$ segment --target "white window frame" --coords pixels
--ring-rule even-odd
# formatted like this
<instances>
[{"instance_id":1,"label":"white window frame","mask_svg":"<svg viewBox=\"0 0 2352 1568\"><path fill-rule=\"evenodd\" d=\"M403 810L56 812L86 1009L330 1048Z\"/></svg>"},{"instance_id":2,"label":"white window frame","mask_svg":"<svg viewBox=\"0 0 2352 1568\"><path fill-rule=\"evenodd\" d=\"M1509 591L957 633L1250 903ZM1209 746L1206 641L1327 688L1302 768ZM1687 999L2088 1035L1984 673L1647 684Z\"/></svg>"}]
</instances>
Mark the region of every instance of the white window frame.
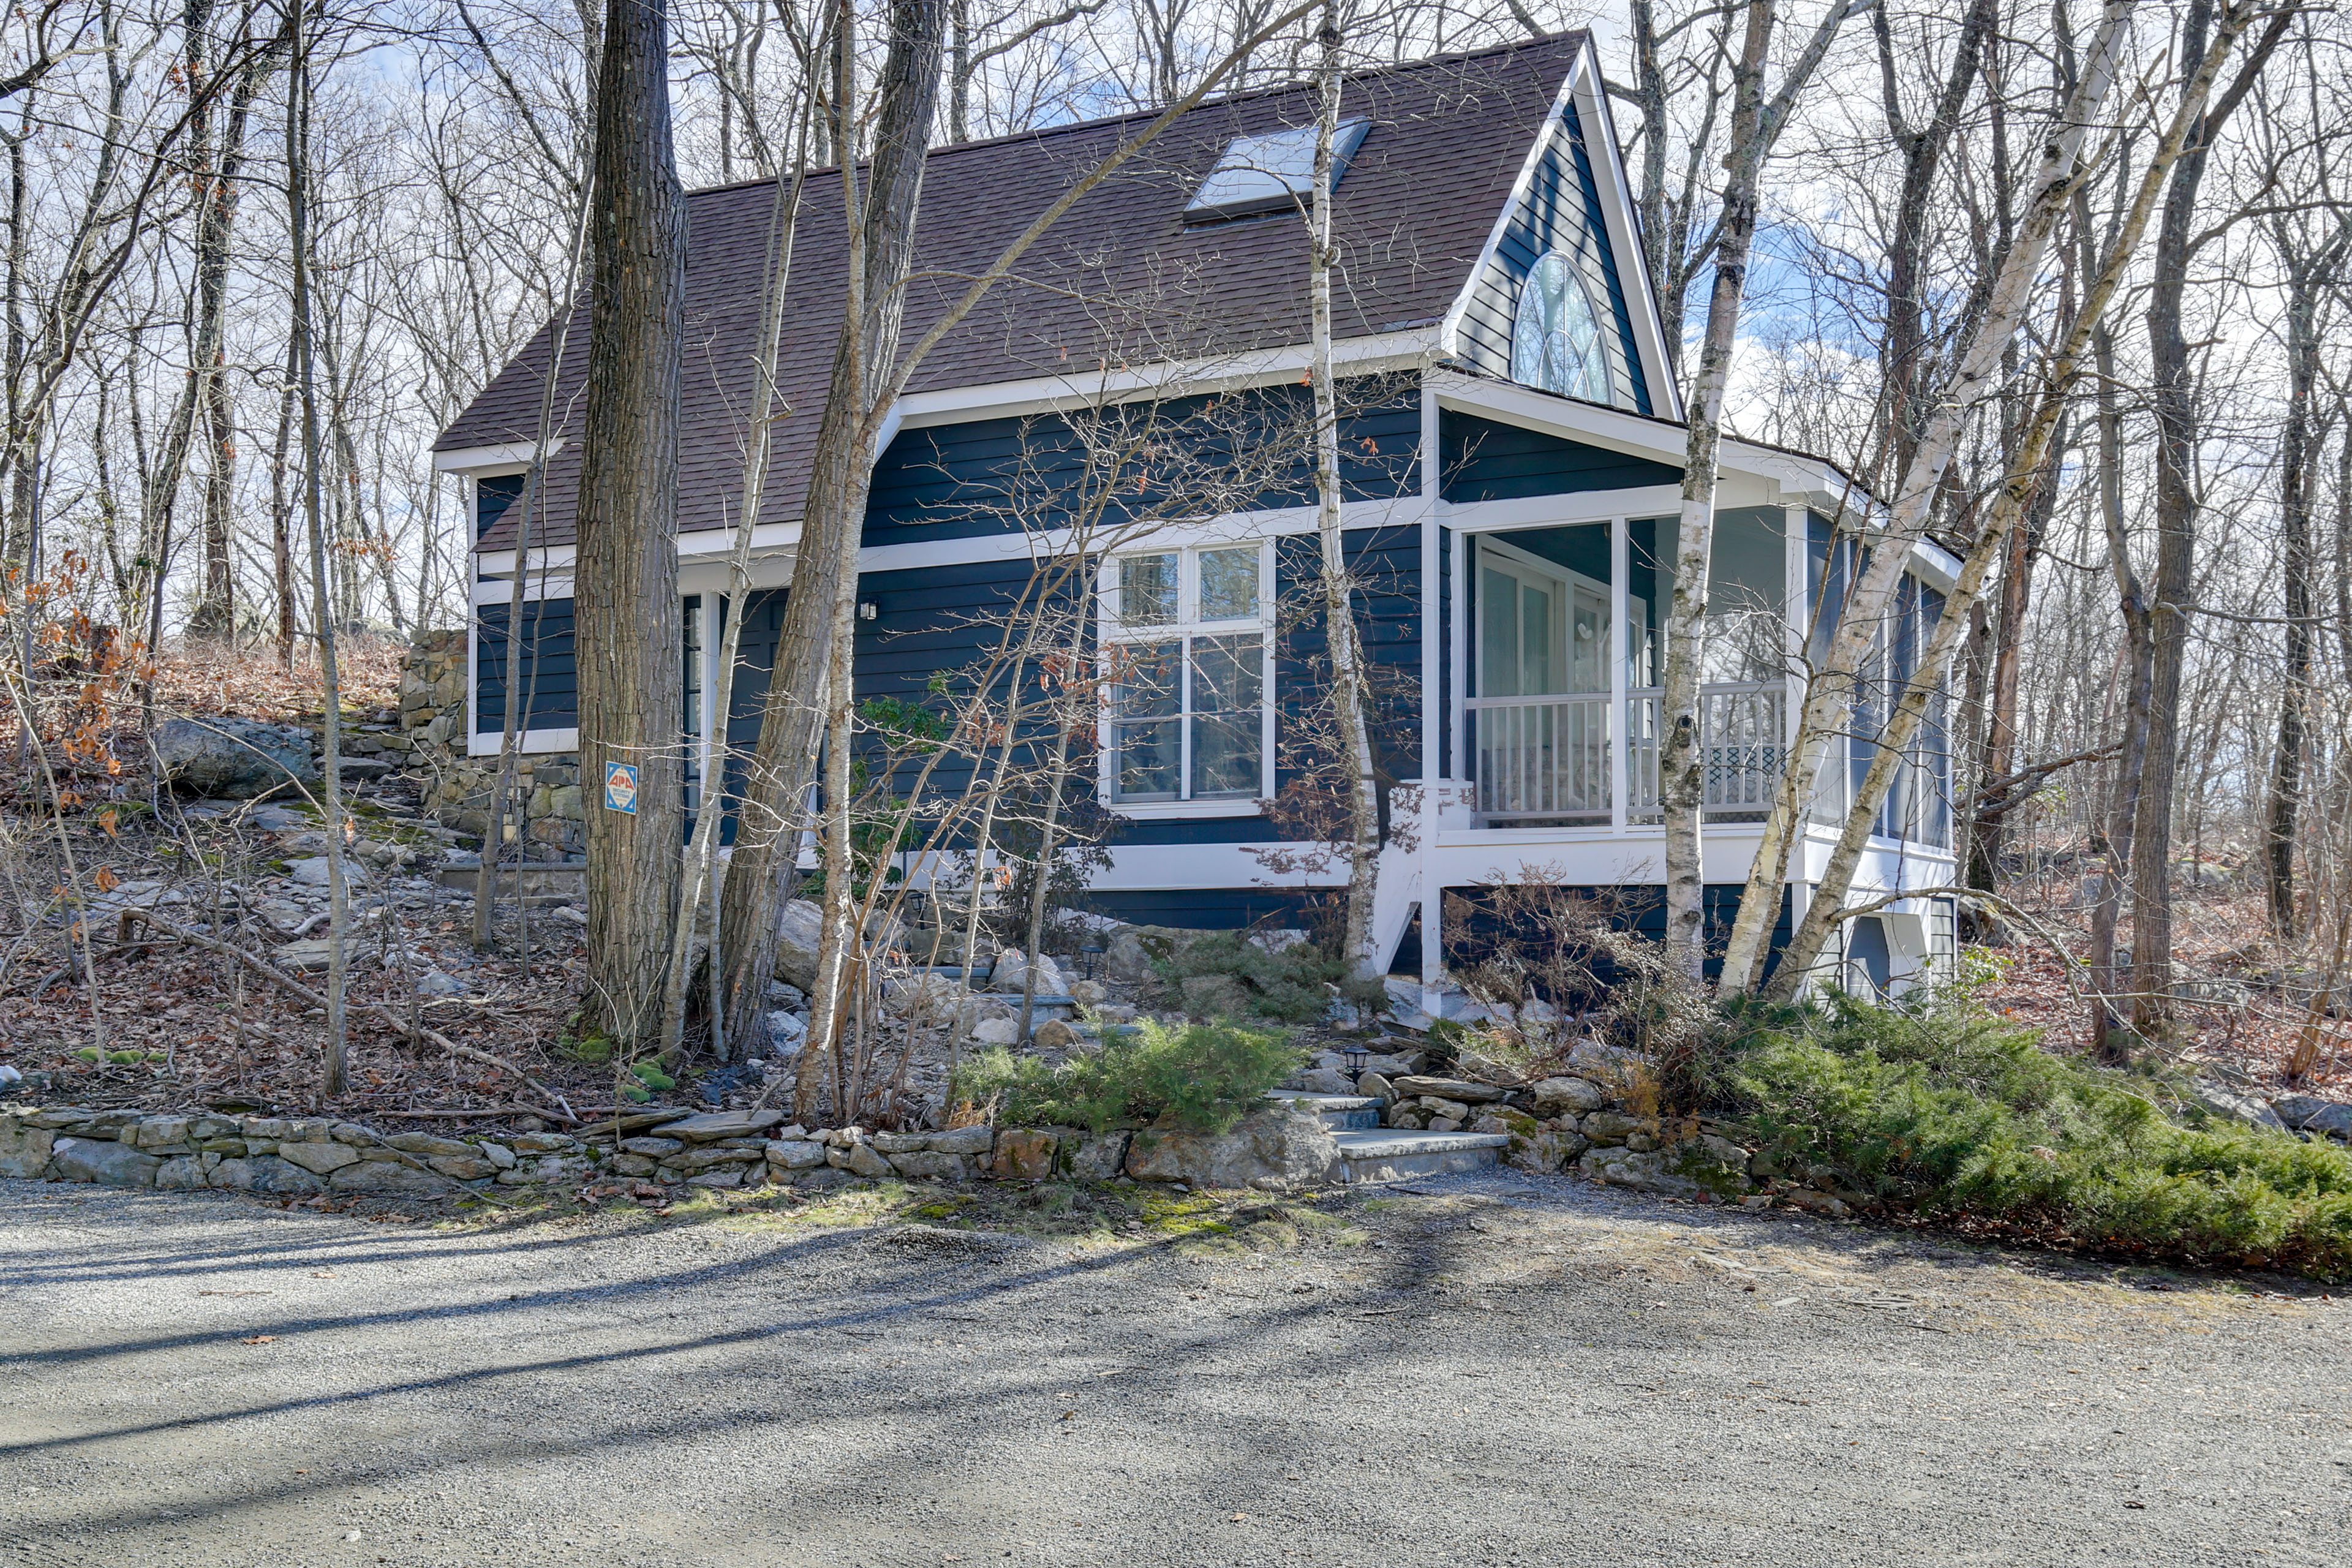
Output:
<instances>
[{"instance_id":1,"label":"white window frame","mask_svg":"<svg viewBox=\"0 0 2352 1568\"><path fill-rule=\"evenodd\" d=\"M1105 685L1106 708L1098 725L1098 797L1108 808L1129 818L1255 816L1275 787L1275 552L1270 539L1236 539L1130 549L1104 561L1097 599L1097 646L1106 652L1101 668L1109 671L1108 649L1122 645L1181 642L1179 795L1176 799L1122 800L1118 794L1118 752L1111 739L1110 688ZM1194 638L1254 634L1260 637L1260 779L1255 794L1191 796L1193 723L1192 699L1192 645ZM1255 549L1258 563L1257 615L1248 618L1206 621L1198 616L1200 556L1207 552ZM1174 620L1148 626L1129 625L1123 616L1123 569L1128 559L1172 555L1179 556L1178 615Z\"/></svg>"}]
</instances>

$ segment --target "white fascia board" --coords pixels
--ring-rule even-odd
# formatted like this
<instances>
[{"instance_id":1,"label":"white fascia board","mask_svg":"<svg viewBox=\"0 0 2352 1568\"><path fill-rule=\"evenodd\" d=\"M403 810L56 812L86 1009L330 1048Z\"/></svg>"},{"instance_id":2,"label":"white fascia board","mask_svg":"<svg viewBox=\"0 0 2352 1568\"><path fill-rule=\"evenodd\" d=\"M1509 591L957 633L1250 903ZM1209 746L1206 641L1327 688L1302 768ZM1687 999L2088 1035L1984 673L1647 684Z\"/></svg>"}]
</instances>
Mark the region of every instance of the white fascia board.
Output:
<instances>
[{"instance_id":1,"label":"white fascia board","mask_svg":"<svg viewBox=\"0 0 2352 1568\"><path fill-rule=\"evenodd\" d=\"M562 573L567 578L578 556L574 546L565 545L545 550L533 549L530 553L528 571L532 597L540 596L540 583L551 573ZM510 549L477 553L476 560L478 574L487 581L510 583L517 568L517 551Z\"/></svg>"},{"instance_id":2,"label":"white fascia board","mask_svg":"<svg viewBox=\"0 0 2352 1568\"><path fill-rule=\"evenodd\" d=\"M1636 342L1644 361L1644 374L1654 408L1661 416L1679 421L1685 414L1674 370L1675 359L1664 337L1663 317L1638 229L1632 189L1595 47L1589 37L1570 74L1583 126L1588 127L1587 148ZM1629 268L1640 281L1638 288L1625 287Z\"/></svg>"},{"instance_id":3,"label":"white fascia board","mask_svg":"<svg viewBox=\"0 0 2352 1568\"><path fill-rule=\"evenodd\" d=\"M1470 300L1496 257L1511 218L1528 196L1547 139L1560 118L1573 90L1576 72L1574 65L1564 78L1545 117L1530 139L1520 169L1454 299L1441 320L1436 335L1436 352L1446 360L1459 357L1461 324Z\"/></svg>"},{"instance_id":4,"label":"white fascia board","mask_svg":"<svg viewBox=\"0 0 2352 1568\"><path fill-rule=\"evenodd\" d=\"M1948 594L1956 588L1962 563L1958 557L1932 541L1923 538L1914 545L1911 559L1912 571L1937 591Z\"/></svg>"},{"instance_id":5,"label":"white fascia board","mask_svg":"<svg viewBox=\"0 0 2352 1568\"><path fill-rule=\"evenodd\" d=\"M908 394L900 398L891 412L891 432L990 417L1003 417L1135 401L1154 396L1187 396L1294 381L1309 367L1309 347L1301 342L1210 358L1160 362L1110 370L1075 370L1069 374ZM1336 340L1333 345L1334 368L1343 374L1364 374L1420 365L1435 351L1437 328L1417 328Z\"/></svg>"},{"instance_id":6,"label":"white fascia board","mask_svg":"<svg viewBox=\"0 0 2352 1568\"><path fill-rule=\"evenodd\" d=\"M1088 553L1117 553L1146 547L1173 550L1196 545L1246 542L1316 531L1318 509L1308 506L1224 514L1196 520L1163 522L1131 530L1094 529L1082 536L1073 530L1017 531L874 547L860 552L861 574L1019 559L1044 561L1065 557L1081 547ZM1343 531L1417 523L1426 504L1419 495L1346 502L1340 510Z\"/></svg>"},{"instance_id":7,"label":"white fascia board","mask_svg":"<svg viewBox=\"0 0 2352 1568\"><path fill-rule=\"evenodd\" d=\"M1679 513L1680 495L1677 487L1655 486L1627 489L1571 492L1497 500L1441 503L1440 521L1444 527L1465 533L1482 533L1520 529L1607 524L1620 516L1633 519L1671 517Z\"/></svg>"},{"instance_id":8,"label":"white fascia board","mask_svg":"<svg viewBox=\"0 0 2352 1568\"><path fill-rule=\"evenodd\" d=\"M574 588L567 559L562 571L546 571L535 565L525 584L525 602L572 596ZM478 581L472 587L471 601L476 606L495 606L510 605L513 595L513 582L510 573L506 576Z\"/></svg>"},{"instance_id":9,"label":"white fascia board","mask_svg":"<svg viewBox=\"0 0 2352 1568\"><path fill-rule=\"evenodd\" d=\"M682 565L712 561L730 561L738 542L738 529L730 526L719 529L698 531L679 537L679 558ZM761 523L753 530L752 555L755 560L794 551L803 527L798 520L786 522Z\"/></svg>"},{"instance_id":10,"label":"white fascia board","mask_svg":"<svg viewBox=\"0 0 2352 1568\"><path fill-rule=\"evenodd\" d=\"M537 441L520 441L432 453L435 470L441 472L479 472L529 466L540 450ZM559 438L550 442L545 449L550 456L562 448L563 441Z\"/></svg>"},{"instance_id":11,"label":"white fascia board","mask_svg":"<svg viewBox=\"0 0 2352 1568\"><path fill-rule=\"evenodd\" d=\"M536 729L520 731L518 736L518 751L525 755L576 752L579 748L579 733L576 728L561 729ZM468 757L495 757L501 752L502 731L493 730L469 736L467 750Z\"/></svg>"}]
</instances>

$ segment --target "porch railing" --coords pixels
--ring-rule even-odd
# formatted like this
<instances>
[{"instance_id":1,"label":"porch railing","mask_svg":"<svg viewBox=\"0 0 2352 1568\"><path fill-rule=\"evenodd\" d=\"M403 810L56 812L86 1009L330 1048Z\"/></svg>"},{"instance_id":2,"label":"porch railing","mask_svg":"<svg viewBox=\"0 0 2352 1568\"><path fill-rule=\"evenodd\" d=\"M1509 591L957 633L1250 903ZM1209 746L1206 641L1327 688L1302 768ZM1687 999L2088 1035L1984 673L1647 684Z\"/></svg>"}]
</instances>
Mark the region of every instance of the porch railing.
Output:
<instances>
[{"instance_id":1,"label":"porch railing","mask_svg":"<svg viewBox=\"0 0 2352 1568\"><path fill-rule=\"evenodd\" d=\"M1787 684L1780 681L1709 684L1700 689L1704 809L1713 811L1769 810L1787 751ZM1658 777L1663 729L1660 689L1651 689L1628 693L1630 730L1634 738L1629 758L1630 809L1636 815L1654 814L1660 809Z\"/></svg>"},{"instance_id":2,"label":"porch railing","mask_svg":"<svg viewBox=\"0 0 2352 1568\"><path fill-rule=\"evenodd\" d=\"M1482 816L1496 819L1546 818L1606 814L1612 811L1609 699L1608 695L1475 698L1467 701L1475 724L1478 810Z\"/></svg>"},{"instance_id":3,"label":"porch railing","mask_svg":"<svg viewBox=\"0 0 2352 1568\"><path fill-rule=\"evenodd\" d=\"M1606 694L1468 699L1475 738L1478 815L1492 821L1612 816L1612 750L1620 732L1625 737L1626 816L1637 818L1657 813L1662 692L1650 689L1628 692L1622 731L1611 723L1612 700ZM1771 681L1704 686L1700 697L1705 809L1723 814L1768 810L1786 753L1787 685Z\"/></svg>"}]
</instances>

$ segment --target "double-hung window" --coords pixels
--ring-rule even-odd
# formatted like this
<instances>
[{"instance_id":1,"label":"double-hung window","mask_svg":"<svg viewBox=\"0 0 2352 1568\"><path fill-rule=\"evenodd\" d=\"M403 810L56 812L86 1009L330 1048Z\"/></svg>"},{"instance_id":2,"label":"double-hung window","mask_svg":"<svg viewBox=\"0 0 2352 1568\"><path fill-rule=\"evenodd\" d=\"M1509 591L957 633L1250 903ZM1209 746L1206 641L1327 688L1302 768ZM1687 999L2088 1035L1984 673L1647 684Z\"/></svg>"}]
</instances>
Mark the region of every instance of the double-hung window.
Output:
<instances>
[{"instance_id":1,"label":"double-hung window","mask_svg":"<svg viewBox=\"0 0 2352 1568\"><path fill-rule=\"evenodd\" d=\"M1270 552L1255 542L1155 551L1115 556L1107 577L1102 646L1111 681L1105 727L1108 785L1114 803L1148 803L1249 799L1266 795L1270 721L1267 695L1272 592Z\"/></svg>"}]
</instances>

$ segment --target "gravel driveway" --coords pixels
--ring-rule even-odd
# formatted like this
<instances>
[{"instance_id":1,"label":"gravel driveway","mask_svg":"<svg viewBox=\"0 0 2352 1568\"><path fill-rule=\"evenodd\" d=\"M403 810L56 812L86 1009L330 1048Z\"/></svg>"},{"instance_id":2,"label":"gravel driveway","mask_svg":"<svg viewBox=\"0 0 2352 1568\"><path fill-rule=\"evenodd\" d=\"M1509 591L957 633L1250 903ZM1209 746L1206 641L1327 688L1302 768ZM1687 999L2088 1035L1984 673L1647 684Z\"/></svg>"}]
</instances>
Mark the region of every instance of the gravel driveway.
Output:
<instances>
[{"instance_id":1,"label":"gravel driveway","mask_svg":"<svg viewBox=\"0 0 2352 1568\"><path fill-rule=\"evenodd\" d=\"M1265 1221L1242 1242L1075 1239L709 1215L694 1223L593 1217L498 1231L277 1210L233 1194L152 1194L0 1181L0 1564L332 1568L352 1564L1100 1564L2164 1563L2341 1564L2352 1558L2352 1304L2236 1285L2006 1257L1853 1226L1662 1205L1564 1182L1455 1178L1380 1198L1353 1194L1311 1226Z\"/></svg>"}]
</instances>

